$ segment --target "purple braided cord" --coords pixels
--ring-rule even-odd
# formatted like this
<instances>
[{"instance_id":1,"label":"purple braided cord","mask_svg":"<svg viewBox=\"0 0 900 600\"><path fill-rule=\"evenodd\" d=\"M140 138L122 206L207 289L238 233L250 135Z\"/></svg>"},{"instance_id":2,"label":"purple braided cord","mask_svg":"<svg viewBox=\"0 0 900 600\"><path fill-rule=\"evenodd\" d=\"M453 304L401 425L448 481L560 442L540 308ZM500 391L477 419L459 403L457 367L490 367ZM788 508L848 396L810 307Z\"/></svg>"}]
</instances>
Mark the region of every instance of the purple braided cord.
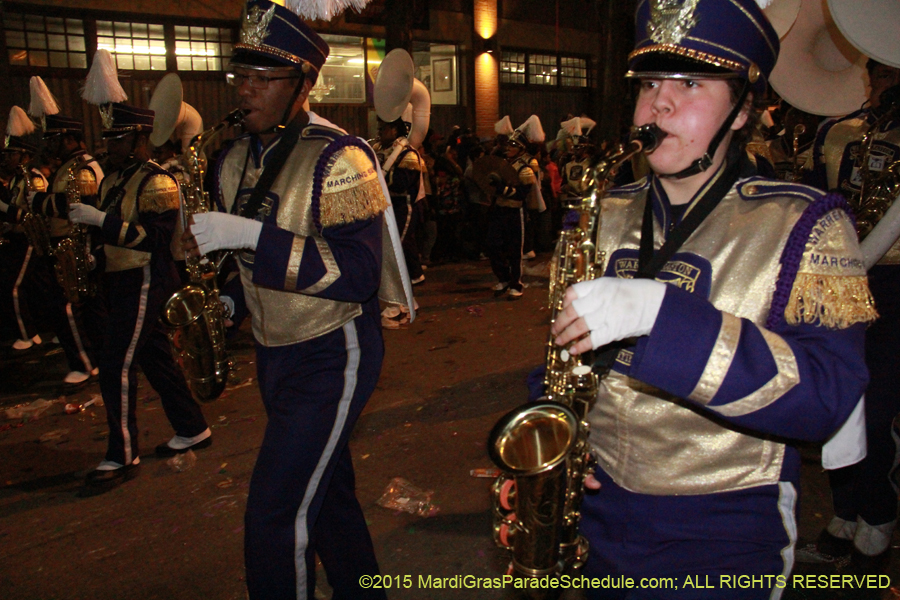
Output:
<instances>
[{"instance_id":1,"label":"purple braided cord","mask_svg":"<svg viewBox=\"0 0 900 600\"><path fill-rule=\"evenodd\" d=\"M795 225L784 248L780 261L782 265L766 324L766 329L772 329L784 321L784 312L788 304L796 275L812 229L820 218L832 210L840 208L848 214L855 226L855 219L843 195L839 193L830 193L810 204Z\"/></svg>"}]
</instances>

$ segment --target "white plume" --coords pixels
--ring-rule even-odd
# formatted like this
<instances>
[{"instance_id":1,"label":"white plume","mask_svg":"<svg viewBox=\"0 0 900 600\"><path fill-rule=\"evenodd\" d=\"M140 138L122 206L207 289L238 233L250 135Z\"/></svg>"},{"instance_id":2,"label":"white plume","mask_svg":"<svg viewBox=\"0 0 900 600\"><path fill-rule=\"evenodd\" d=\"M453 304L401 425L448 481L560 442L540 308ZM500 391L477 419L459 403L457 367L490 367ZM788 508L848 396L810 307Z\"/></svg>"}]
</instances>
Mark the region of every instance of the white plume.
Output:
<instances>
[{"instance_id":1,"label":"white plume","mask_svg":"<svg viewBox=\"0 0 900 600\"><path fill-rule=\"evenodd\" d=\"M47 115L53 115L59 113L59 108L57 102L40 76L32 76L30 80L30 103L28 113L35 118L41 118Z\"/></svg>"},{"instance_id":2,"label":"white plume","mask_svg":"<svg viewBox=\"0 0 900 600\"><path fill-rule=\"evenodd\" d=\"M539 119L537 115L531 115L524 123L517 128L517 130L524 134L528 141L534 143L539 143L545 141L545 134Z\"/></svg>"},{"instance_id":3,"label":"white plume","mask_svg":"<svg viewBox=\"0 0 900 600\"><path fill-rule=\"evenodd\" d=\"M36 128L34 124L22 108L16 106L12 106L9 116L6 133L9 136L14 136L21 137L33 133Z\"/></svg>"},{"instance_id":4,"label":"white plume","mask_svg":"<svg viewBox=\"0 0 900 600\"><path fill-rule=\"evenodd\" d=\"M510 136L515 131L512 126L508 114L495 124L494 129L497 134Z\"/></svg>"},{"instance_id":5,"label":"white plume","mask_svg":"<svg viewBox=\"0 0 900 600\"><path fill-rule=\"evenodd\" d=\"M583 135L588 135L596 125L596 121L593 120L587 117L582 116L581 118L580 116L581 126L583 130Z\"/></svg>"},{"instance_id":6,"label":"white plume","mask_svg":"<svg viewBox=\"0 0 900 600\"><path fill-rule=\"evenodd\" d=\"M582 135L582 127L581 123L582 119L579 117L572 117L574 118L562 122L561 125L562 129L570 136L578 136Z\"/></svg>"},{"instance_id":7,"label":"white plume","mask_svg":"<svg viewBox=\"0 0 900 600\"><path fill-rule=\"evenodd\" d=\"M761 9L766 9L769 5L773 3L774 0L756 0L756 2Z\"/></svg>"},{"instance_id":8,"label":"white plume","mask_svg":"<svg viewBox=\"0 0 900 600\"><path fill-rule=\"evenodd\" d=\"M305 19L314 20L323 20L328 21L348 8L352 8L360 13L371 0L285 0L284 5L285 7Z\"/></svg>"},{"instance_id":9,"label":"white plume","mask_svg":"<svg viewBox=\"0 0 900 600\"><path fill-rule=\"evenodd\" d=\"M82 92L83 99L93 105L103 105L114 102L124 102L128 98L118 79L117 71L114 60L107 49L99 49L95 55Z\"/></svg>"}]
</instances>

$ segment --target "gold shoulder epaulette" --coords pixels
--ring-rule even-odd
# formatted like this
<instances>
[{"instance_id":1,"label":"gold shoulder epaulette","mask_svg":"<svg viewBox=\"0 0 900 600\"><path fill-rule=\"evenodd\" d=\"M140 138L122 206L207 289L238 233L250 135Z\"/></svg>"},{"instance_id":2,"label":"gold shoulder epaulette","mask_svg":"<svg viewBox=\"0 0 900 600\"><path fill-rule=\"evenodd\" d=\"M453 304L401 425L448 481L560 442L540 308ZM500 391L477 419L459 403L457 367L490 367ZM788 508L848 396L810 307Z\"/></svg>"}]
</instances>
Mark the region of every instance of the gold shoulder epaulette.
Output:
<instances>
[{"instance_id":1,"label":"gold shoulder epaulette","mask_svg":"<svg viewBox=\"0 0 900 600\"><path fill-rule=\"evenodd\" d=\"M398 168L399 168L417 171L421 171L422 164L416 151L412 149L407 149L401 158Z\"/></svg>"},{"instance_id":2,"label":"gold shoulder epaulette","mask_svg":"<svg viewBox=\"0 0 900 600\"><path fill-rule=\"evenodd\" d=\"M38 192L42 192L46 191L46 180L41 176L35 174L29 173L28 177L30 178L31 182L31 186L32 190Z\"/></svg>"},{"instance_id":3,"label":"gold shoulder epaulette","mask_svg":"<svg viewBox=\"0 0 900 600\"><path fill-rule=\"evenodd\" d=\"M149 175L145 175L146 179L141 186L138 205L140 212L148 212L161 213L171 210L178 210L180 204L179 187L174 177L167 173L158 171Z\"/></svg>"},{"instance_id":4,"label":"gold shoulder epaulette","mask_svg":"<svg viewBox=\"0 0 900 600\"><path fill-rule=\"evenodd\" d=\"M320 222L323 227L339 225L368 219L383 213L388 205L378 178L376 169L368 155L360 146L348 145L339 149L330 160L331 167L324 177L319 205L320 209Z\"/></svg>"},{"instance_id":5,"label":"gold shoulder epaulette","mask_svg":"<svg viewBox=\"0 0 900 600\"><path fill-rule=\"evenodd\" d=\"M77 185L79 186L80 192L83 196L92 196L98 194L98 184L95 172L90 167L82 167L77 170L76 177Z\"/></svg>"},{"instance_id":6,"label":"gold shoulder epaulette","mask_svg":"<svg viewBox=\"0 0 900 600\"><path fill-rule=\"evenodd\" d=\"M815 324L837 329L847 328L857 323L874 321L878 317L868 283L866 270L858 244L856 231L844 209L836 208L821 216L811 230L793 285L785 312L786 322L793 325L802 323Z\"/></svg>"},{"instance_id":7,"label":"gold shoulder epaulette","mask_svg":"<svg viewBox=\"0 0 900 600\"><path fill-rule=\"evenodd\" d=\"M536 179L535 174L531 167L526 164L526 165L519 167L518 174L520 182L525 185L534 184Z\"/></svg>"}]
</instances>

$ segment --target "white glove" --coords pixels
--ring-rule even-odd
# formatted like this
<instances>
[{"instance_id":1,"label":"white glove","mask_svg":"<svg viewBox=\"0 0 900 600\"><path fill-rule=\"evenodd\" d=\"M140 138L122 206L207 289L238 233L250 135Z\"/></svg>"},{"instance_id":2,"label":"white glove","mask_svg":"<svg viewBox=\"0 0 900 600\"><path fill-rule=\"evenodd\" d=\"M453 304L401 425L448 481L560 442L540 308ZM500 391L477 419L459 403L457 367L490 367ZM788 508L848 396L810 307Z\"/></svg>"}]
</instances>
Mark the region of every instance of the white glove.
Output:
<instances>
[{"instance_id":1,"label":"white glove","mask_svg":"<svg viewBox=\"0 0 900 600\"><path fill-rule=\"evenodd\" d=\"M219 249L245 249L255 250L262 228L261 222L238 216L219 212L194 214L190 231L197 243L199 252L204 255Z\"/></svg>"},{"instance_id":2,"label":"white glove","mask_svg":"<svg viewBox=\"0 0 900 600\"><path fill-rule=\"evenodd\" d=\"M666 291L666 284L651 279L625 279L609 277L603 277L578 283L571 287L578 296L570 303L578 315L583 318L589 329L592 347L596 349L611 342L649 334L655 322Z\"/></svg>"},{"instance_id":3,"label":"white glove","mask_svg":"<svg viewBox=\"0 0 900 600\"><path fill-rule=\"evenodd\" d=\"M70 222L91 225L101 227L105 221L106 213L92 206L82 203L71 204L68 210L68 218Z\"/></svg>"}]
</instances>

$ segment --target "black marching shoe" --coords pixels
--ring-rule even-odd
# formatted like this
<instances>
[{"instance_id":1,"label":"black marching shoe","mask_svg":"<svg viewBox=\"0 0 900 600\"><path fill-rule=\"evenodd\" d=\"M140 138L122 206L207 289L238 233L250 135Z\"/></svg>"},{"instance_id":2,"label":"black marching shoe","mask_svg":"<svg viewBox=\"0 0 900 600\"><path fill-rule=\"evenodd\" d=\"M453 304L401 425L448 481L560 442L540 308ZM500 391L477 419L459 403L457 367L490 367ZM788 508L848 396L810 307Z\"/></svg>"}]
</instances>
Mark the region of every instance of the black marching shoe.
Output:
<instances>
[{"instance_id":1,"label":"black marching shoe","mask_svg":"<svg viewBox=\"0 0 900 600\"><path fill-rule=\"evenodd\" d=\"M140 468L139 459L137 459L131 464L113 469L96 469L89 472L86 477L85 482L85 486L80 495L85 497L104 493L113 489L121 484L134 478L137 476Z\"/></svg>"}]
</instances>

